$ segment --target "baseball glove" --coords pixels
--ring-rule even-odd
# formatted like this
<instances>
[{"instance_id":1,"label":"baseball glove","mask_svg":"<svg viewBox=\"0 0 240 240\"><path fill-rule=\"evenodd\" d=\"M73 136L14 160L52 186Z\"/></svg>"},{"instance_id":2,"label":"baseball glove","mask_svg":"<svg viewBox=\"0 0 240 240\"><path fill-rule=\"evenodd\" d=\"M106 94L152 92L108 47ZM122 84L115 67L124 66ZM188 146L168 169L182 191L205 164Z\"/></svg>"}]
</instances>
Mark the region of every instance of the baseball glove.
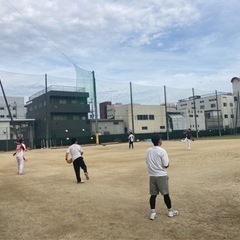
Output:
<instances>
[{"instance_id":1,"label":"baseball glove","mask_svg":"<svg viewBox=\"0 0 240 240\"><path fill-rule=\"evenodd\" d=\"M68 159L65 161L69 164L71 164L73 162L72 159L72 158Z\"/></svg>"}]
</instances>

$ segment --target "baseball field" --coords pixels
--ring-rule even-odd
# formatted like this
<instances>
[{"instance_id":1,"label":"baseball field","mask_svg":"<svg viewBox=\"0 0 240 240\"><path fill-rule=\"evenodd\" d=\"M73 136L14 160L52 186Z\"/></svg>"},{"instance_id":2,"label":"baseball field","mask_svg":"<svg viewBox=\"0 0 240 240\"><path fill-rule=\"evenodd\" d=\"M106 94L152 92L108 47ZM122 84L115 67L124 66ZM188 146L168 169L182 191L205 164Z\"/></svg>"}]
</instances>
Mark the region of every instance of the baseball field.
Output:
<instances>
[{"instance_id":1,"label":"baseball field","mask_svg":"<svg viewBox=\"0 0 240 240\"><path fill-rule=\"evenodd\" d=\"M184 240L207 240L240 239L240 139L200 140L193 141L191 151L187 151L187 146L179 141L164 141L163 146L168 152L170 160L170 166L168 170L172 206L179 211L179 216L168 218L162 196L157 197L157 218L153 221L148 220L150 212L149 205L148 177L145 161L146 149L151 146L151 142L136 142L133 149L129 150L127 143L91 146L83 146L85 161L88 167L90 179L81 184L77 184L72 165L65 162L65 156L66 148L56 149L43 149L26 151L25 155L29 160L25 162L24 175L17 175L17 163L11 152L0 152L0 240L7 240L71 240L126 240L144 240L148 239L169 240L179 239ZM84 180L84 175L82 171L81 176Z\"/></svg>"}]
</instances>

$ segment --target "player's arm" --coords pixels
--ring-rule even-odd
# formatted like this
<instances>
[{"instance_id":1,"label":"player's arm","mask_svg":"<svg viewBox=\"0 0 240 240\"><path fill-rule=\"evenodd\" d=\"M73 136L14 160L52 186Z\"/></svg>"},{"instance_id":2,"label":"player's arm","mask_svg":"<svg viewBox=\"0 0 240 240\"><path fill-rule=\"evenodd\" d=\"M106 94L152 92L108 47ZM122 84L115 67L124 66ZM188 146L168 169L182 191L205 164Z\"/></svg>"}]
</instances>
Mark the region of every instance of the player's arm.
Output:
<instances>
[{"instance_id":1,"label":"player's arm","mask_svg":"<svg viewBox=\"0 0 240 240\"><path fill-rule=\"evenodd\" d=\"M167 168L169 167L169 160L167 152L165 151L166 152L162 155L162 159L163 165L166 169Z\"/></svg>"},{"instance_id":2,"label":"player's arm","mask_svg":"<svg viewBox=\"0 0 240 240\"><path fill-rule=\"evenodd\" d=\"M68 154L70 153L66 152L65 157L66 162L68 159Z\"/></svg>"}]
</instances>

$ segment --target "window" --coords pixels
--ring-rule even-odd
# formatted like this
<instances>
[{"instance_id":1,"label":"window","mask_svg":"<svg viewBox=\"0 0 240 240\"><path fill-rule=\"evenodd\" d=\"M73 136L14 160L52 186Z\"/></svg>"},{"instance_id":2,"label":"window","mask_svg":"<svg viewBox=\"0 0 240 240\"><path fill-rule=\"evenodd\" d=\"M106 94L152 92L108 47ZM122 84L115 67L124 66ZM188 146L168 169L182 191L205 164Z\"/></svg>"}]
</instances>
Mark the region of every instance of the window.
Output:
<instances>
[{"instance_id":1,"label":"window","mask_svg":"<svg viewBox=\"0 0 240 240\"><path fill-rule=\"evenodd\" d=\"M233 103L230 103L230 107L233 107Z\"/></svg>"},{"instance_id":2,"label":"window","mask_svg":"<svg viewBox=\"0 0 240 240\"><path fill-rule=\"evenodd\" d=\"M148 115L137 115L137 120L148 120Z\"/></svg>"},{"instance_id":3,"label":"window","mask_svg":"<svg viewBox=\"0 0 240 240\"><path fill-rule=\"evenodd\" d=\"M74 115L73 118L73 120L79 120L80 119L78 115Z\"/></svg>"},{"instance_id":4,"label":"window","mask_svg":"<svg viewBox=\"0 0 240 240\"><path fill-rule=\"evenodd\" d=\"M160 126L160 129L165 129L165 126Z\"/></svg>"},{"instance_id":5,"label":"window","mask_svg":"<svg viewBox=\"0 0 240 240\"><path fill-rule=\"evenodd\" d=\"M215 108L216 106L216 104L211 104L211 108Z\"/></svg>"},{"instance_id":6,"label":"window","mask_svg":"<svg viewBox=\"0 0 240 240\"><path fill-rule=\"evenodd\" d=\"M119 125L119 122L113 122L114 125Z\"/></svg>"},{"instance_id":7,"label":"window","mask_svg":"<svg viewBox=\"0 0 240 240\"><path fill-rule=\"evenodd\" d=\"M4 110L4 107L0 107L0 110Z\"/></svg>"},{"instance_id":8,"label":"window","mask_svg":"<svg viewBox=\"0 0 240 240\"><path fill-rule=\"evenodd\" d=\"M4 115L0 115L0 118L4 118Z\"/></svg>"},{"instance_id":9,"label":"window","mask_svg":"<svg viewBox=\"0 0 240 240\"><path fill-rule=\"evenodd\" d=\"M231 118L234 118L234 114L231 114Z\"/></svg>"},{"instance_id":10,"label":"window","mask_svg":"<svg viewBox=\"0 0 240 240\"><path fill-rule=\"evenodd\" d=\"M142 130L148 130L148 127L146 126L142 126Z\"/></svg>"},{"instance_id":11,"label":"window","mask_svg":"<svg viewBox=\"0 0 240 240\"><path fill-rule=\"evenodd\" d=\"M149 115L149 120L154 120L154 115Z\"/></svg>"},{"instance_id":12,"label":"window","mask_svg":"<svg viewBox=\"0 0 240 240\"><path fill-rule=\"evenodd\" d=\"M205 107L206 106L202 105L201 104L200 109L205 109Z\"/></svg>"},{"instance_id":13,"label":"window","mask_svg":"<svg viewBox=\"0 0 240 240\"><path fill-rule=\"evenodd\" d=\"M224 118L228 118L228 115L226 114L225 113Z\"/></svg>"},{"instance_id":14,"label":"window","mask_svg":"<svg viewBox=\"0 0 240 240\"><path fill-rule=\"evenodd\" d=\"M223 103L223 106L226 107L227 105L227 103Z\"/></svg>"},{"instance_id":15,"label":"window","mask_svg":"<svg viewBox=\"0 0 240 240\"><path fill-rule=\"evenodd\" d=\"M189 117L193 117L193 115L189 115Z\"/></svg>"},{"instance_id":16,"label":"window","mask_svg":"<svg viewBox=\"0 0 240 240\"><path fill-rule=\"evenodd\" d=\"M67 102L67 100L65 99L59 99L59 104L66 104Z\"/></svg>"}]
</instances>

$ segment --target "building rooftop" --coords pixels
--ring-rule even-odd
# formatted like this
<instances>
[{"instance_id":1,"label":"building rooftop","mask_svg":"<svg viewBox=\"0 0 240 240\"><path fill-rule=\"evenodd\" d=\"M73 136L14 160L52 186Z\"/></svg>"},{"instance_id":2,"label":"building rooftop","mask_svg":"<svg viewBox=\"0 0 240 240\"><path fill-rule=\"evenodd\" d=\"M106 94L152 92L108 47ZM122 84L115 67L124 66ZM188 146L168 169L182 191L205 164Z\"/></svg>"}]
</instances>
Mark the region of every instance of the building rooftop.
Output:
<instances>
[{"instance_id":1,"label":"building rooftop","mask_svg":"<svg viewBox=\"0 0 240 240\"><path fill-rule=\"evenodd\" d=\"M53 91L57 91L72 92L85 92L85 88L76 87L66 86L62 86L50 85L52 86L47 87L47 92ZM29 101L33 100L33 99L38 97L44 94L45 94L46 90L44 89L36 93L29 97Z\"/></svg>"}]
</instances>

